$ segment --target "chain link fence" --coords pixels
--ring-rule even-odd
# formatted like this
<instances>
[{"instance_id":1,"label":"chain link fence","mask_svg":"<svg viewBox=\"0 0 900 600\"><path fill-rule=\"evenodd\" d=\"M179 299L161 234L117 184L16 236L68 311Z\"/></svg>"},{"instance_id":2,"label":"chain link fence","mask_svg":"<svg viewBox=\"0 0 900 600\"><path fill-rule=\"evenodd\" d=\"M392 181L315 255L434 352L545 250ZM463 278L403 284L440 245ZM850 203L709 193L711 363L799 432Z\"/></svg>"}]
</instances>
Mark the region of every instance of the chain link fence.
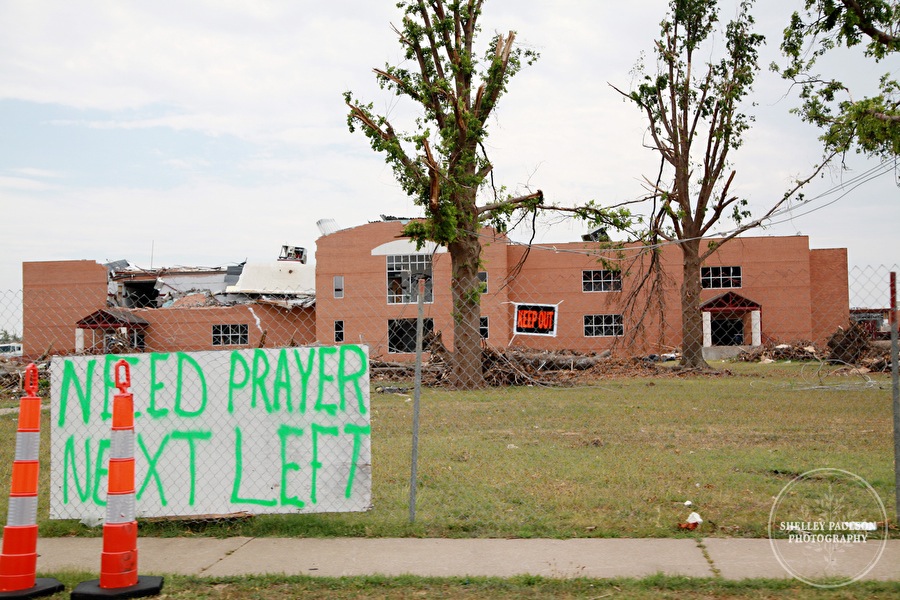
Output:
<instances>
[{"instance_id":1,"label":"chain link fence","mask_svg":"<svg viewBox=\"0 0 900 600\"><path fill-rule=\"evenodd\" d=\"M685 327L678 270L670 263L658 273L647 273L646 255L610 267L609 260L587 252L566 256L563 264L541 264L541 254L557 259L560 250L533 249L526 261L538 264L510 278L487 270L480 272L480 311L467 333L478 340L478 351L462 369L484 372L487 384L522 384L548 377L571 378L571 373L639 359L645 362L679 360L686 345L699 346L707 359L785 357L793 354L852 362L878 358L880 343L889 339L888 273L897 266L855 267L847 271L824 260L817 273L802 261L753 265L739 264L703 267L700 299L695 304L700 328ZM309 292L278 289L223 293L197 286L183 293L160 294L152 287L164 279L166 270L143 275L145 280L111 293L104 266L90 263L101 276L92 283L57 282L20 291L0 290L1 388L8 396L20 388L21 366L35 360L42 367L54 355L94 355L290 347L352 343L368 346L376 379L404 378L411 374L415 348L417 274L427 280L424 315L427 384L447 385L447 364L454 359L453 338L462 332L449 297L449 255L435 254L425 267L407 264L360 275L355 288L355 274L318 277L319 299ZM846 353L836 346L852 330L864 338Z\"/></svg>"},{"instance_id":2,"label":"chain link fence","mask_svg":"<svg viewBox=\"0 0 900 600\"><path fill-rule=\"evenodd\" d=\"M0 291L0 328L11 347L0 360L0 409L14 409L25 364L39 365L45 399L53 388L51 517L94 520L102 514L109 404L117 392L111 373L115 359L125 357L134 369L138 435L134 451L142 466L137 474L138 516L366 510L373 505L402 505L410 487L398 479L378 484L379 447L385 467L409 459L409 413L415 363L417 310L421 298L424 316L423 429L418 480L420 520L452 521L460 535L478 531L485 525L477 507L490 506L495 519L529 523L517 533L541 535L543 515L569 511L567 502L596 476L595 453L608 442L611 432L594 414L599 399L612 397L625 408L632 402L610 391L617 377L660 376L694 350L719 370L741 362L800 361L865 380L865 373L890 371L888 273L898 266L847 267L846 250L809 250L806 238L753 238L730 241L701 266L698 296L685 305L681 254L674 246L642 252L625 246L611 250L589 242L526 248L495 238L484 241L483 268L475 275L479 311L470 315L451 294L450 254L397 241L384 230L370 236L320 238L315 267L292 256L267 266L144 270L122 263L102 265L89 261L24 264L24 290ZM546 441L572 450L572 461L556 476ZM492 485L460 497L461 479L489 471ZM529 454L514 470L504 471L499 453ZM475 374L473 389L459 390L453 369ZM203 505L199 499L213 487L224 503ZM613 498L586 503L612 502L624 519L631 509ZM635 419L640 407L625 410L615 418ZM461 358L457 345L478 349ZM801 380L810 374L800 370L788 374ZM375 440L369 447L370 417Z\"/></svg>"}]
</instances>

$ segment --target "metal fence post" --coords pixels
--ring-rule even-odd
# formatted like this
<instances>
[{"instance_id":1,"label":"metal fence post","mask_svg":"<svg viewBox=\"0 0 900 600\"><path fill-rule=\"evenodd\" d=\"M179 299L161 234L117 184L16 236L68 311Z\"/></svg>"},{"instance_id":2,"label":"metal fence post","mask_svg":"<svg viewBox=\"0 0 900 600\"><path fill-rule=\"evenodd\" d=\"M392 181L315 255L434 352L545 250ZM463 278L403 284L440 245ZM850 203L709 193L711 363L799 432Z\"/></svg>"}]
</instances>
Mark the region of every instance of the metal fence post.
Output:
<instances>
[{"instance_id":1,"label":"metal fence post","mask_svg":"<svg viewBox=\"0 0 900 600\"><path fill-rule=\"evenodd\" d=\"M417 467L418 453L419 407L421 392L422 372L423 335L425 280L420 278L418 282L418 295L417 302L418 308L416 328L416 352L414 378L413 416L412 437L411 475L410 482L409 513L409 523L415 523L416 509Z\"/></svg>"},{"instance_id":2,"label":"metal fence post","mask_svg":"<svg viewBox=\"0 0 900 600\"><path fill-rule=\"evenodd\" d=\"M894 435L895 503L895 518L900 522L900 375L898 375L900 351L898 353L898 318L896 284L896 272L890 272L890 310L891 348L891 359Z\"/></svg>"}]
</instances>

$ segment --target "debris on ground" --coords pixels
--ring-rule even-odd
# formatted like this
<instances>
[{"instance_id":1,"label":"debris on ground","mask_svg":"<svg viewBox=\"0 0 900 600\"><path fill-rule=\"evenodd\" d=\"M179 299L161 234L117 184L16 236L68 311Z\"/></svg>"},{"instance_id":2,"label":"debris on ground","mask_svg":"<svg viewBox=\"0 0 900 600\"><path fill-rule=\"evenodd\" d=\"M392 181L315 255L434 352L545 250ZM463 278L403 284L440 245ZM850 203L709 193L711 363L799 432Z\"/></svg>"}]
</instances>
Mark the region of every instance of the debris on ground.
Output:
<instances>
[{"instance_id":1,"label":"debris on ground","mask_svg":"<svg viewBox=\"0 0 900 600\"><path fill-rule=\"evenodd\" d=\"M891 372L892 365L890 353L887 352L880 355L867 357L860 360L860 367L867 370L869 372L875 372L886 373Z\"/></svg>"},{"instance_id":2,"label":"debris on ground","mask_svg":"<svg viewBox=\"0 0 900 600\"><path fill-rule=\"evenodd\" d=\"M840 328L828 338L826 348L818 347L809 341L801 341L790 344L770 342L744 351L732 359L739 362L758 362L764 364L779 361L817 361L826 363L843 364L857 368L859 373L872 372L889 372L891 368L890 346L882 342L872 340L871 334L858 324L854 324L847 329Z\"/></svg>"},{"instance_id":3,"label":"debris on ground","mask_svg":"<svg viewBox=\"0 0 900 600\"><path fill-rule=\"evenodd\" d=\"M22 383L25 371L27 367L31 362L18 357L7 359L0 359L0 395L16 398L22 394ZM38 360L33 362L38 367L39 380L45 380L49 379L49 360Z\"/></svg>"},{"instance_id":4,"label":"debris on ground","mask_svg":"<svg viewBox=\"0 0 900 600\"><path fill-rule=\"evenodd\" d=\"M871 343L872 339L871 333L859 323L853 323L848 329L840 328L828 338L827 345L830 351L829 359L850 364L858 364L860 360L868 356L873 348Z\"/></svg>"},{"instance_id":5,"label":"debris on ground","mask_svg":"<svg viewBox=\"0 0 900 600\"><path fill-rule=\"evenodd\" d=\"M703 520L697 512L691 512L688 516L686 522L679 523L678 528L686 530L695 530L702 524Z\"/></svg>"},{"instance_id":6,"label":"debris on ground","mask_svg":"<svg viewBox=\"0 0 900 600\"><path fill-rule=\"evenodd\" d=\"M646 355L618 359L608 350L586 353L569 350L548 351L517 347L495 348L484 345L482 349L482 370L486 385L492 387L516 385L581 385L601 379L620 377L677 376L687 373L662 362L679 358L680 354L673 352L657 355L652 360ZM451 366L451 354L442 343L440 331L428 335L426 341L427 359L422 366L422 379L424 386L439 387L448 383ZM415 368L412 362L390 362L372 358L370 364L372 380L389 382L409 380L414 377ZM700 374L719 375L731 375L728 371L709 371Z\"/></svg>"},{"instance_id":7,"label":"debris on ground","mask_svg":"<svg viewBox=\"0 0 900 600\"><path fill-rule=\"evenodd\" d=\"M383 386L379 385L375 387L375 393L392 394L407 394L415 389L411 386Z\"/></svg>"},{"instance_id":8,"label":"debris on ground","mask_svg":"<svg viewBox=\"0 0 900 600\"><path fill-rule=\"evenodd\" d=\"M769 343L759 346L753 347L738 354L733 360L740 362L753 362L768 363L778 361L816 361L823 360L828 353L820 350L809 341L800 341L792 344L778 343Z\"/></svg>"},{"instance_id":9,"label":"debris on ground","mask_svg":"<svg viewBox=\"0 0 900 600\"><path fill-rule=\"evenodd\" d=\"M663 362L679 360L681 359L680 353L674 352L668 352L670 353L656 354L650 354L646 356L643 360L650 362Z\"/></svg>"}]
</instances>

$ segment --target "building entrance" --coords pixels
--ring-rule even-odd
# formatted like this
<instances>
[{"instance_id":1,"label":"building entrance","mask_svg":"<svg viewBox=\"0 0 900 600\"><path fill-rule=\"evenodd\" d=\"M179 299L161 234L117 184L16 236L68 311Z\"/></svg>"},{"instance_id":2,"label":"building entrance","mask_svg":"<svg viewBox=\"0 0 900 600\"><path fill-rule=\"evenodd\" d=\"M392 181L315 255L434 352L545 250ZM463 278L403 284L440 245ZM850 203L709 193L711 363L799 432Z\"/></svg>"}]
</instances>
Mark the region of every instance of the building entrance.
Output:
<instances>
[{"instance_id":1,"label":"building entrance","mask_svg":"<svg viewBox=\"0 0 900 600\"><path fill-rule=\"evenodd\" d=\"M722 319L713 318L711 324L712 346L739 346L744 344L744 333L743 320L738 318Z\"/></svg>"}]
</instances>

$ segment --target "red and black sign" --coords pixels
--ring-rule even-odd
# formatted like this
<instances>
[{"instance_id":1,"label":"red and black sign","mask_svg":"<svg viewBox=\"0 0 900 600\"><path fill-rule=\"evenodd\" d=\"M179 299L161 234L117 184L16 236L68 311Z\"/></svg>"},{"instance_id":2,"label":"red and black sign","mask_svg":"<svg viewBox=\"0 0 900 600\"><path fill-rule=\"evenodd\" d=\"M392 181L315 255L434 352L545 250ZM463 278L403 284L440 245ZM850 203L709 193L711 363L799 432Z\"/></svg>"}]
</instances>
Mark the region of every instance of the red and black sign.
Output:
<instances>
[{"instance_id":1,"label":"red and black sign","mask_svg":"<svg viewBox=\"0 0 900 600\"><path fill-rule=\"evenodd\" d=\"M554 305L540 305L516 304L515 319L515 326L514 330L516 334L535 335L544 335L555 336L556 330L556 315L557 307Z\"/></svg>"}]
</instances>

